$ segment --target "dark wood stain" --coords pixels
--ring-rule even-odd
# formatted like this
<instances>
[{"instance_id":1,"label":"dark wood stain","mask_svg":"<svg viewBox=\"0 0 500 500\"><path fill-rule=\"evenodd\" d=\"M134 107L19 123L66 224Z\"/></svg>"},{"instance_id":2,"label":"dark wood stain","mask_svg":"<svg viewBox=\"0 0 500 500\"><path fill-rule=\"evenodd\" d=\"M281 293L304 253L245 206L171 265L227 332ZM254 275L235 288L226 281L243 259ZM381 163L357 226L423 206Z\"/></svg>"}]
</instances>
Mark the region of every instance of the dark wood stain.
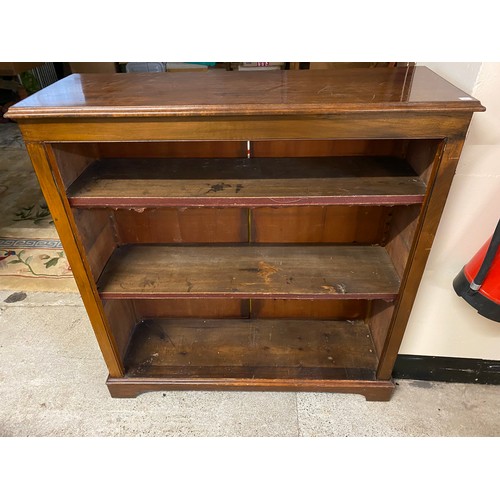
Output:
<instances>
[{"instance_id":1,"label":"dark wood stain","mask_svg":"<svg viewBox=\"0 0 500 500\"><path fill-rule=\"evenodd\" d=\"M260 206L342 204L366 205L370 204L387 205L421 203L427 187L404 160L391 157L308 157L310 158L190 159L159 159L155 158L139 159L109 159L97 161L69 188L68 195L72 206L219 206Z\"/></svg>"},{"instance_id":2,"label":"dark wood stain","mask_svg":"<svg viewBox=\"0 0 500 500\"><path fill-rule=\"evenodd\" d=\"M87 117L116 118L124 116L147 117L217 116L240 115L252 116L267 115L310 115L366 111L405 112L409 110L434 111L480 111L484 109L476 99L459 99L468 96L425 67L392 68L302 71L243 72L208 72L196 78L189 74L175 73L73 75L30 97L10 108L7 116L13 119L34 118L73 118L82 119Z\"/></svg>"},{"instance_id":3,"label":"dark wood stain","mask_svg":"<svg viewBox=\"0 0 500 500\"><path fill-rule=\"evenodd\" d=\"M189 297L278 298L345 298L378 298L392 300L398 294L399 280L384 249L376 246L333 246L265 245L243 246L224 245L196 246L164 245L130 245L117 249L103 272L98 285L102 298L170 297L175 298ZM189 283L188 291L185 283Z\"/></svg>"},{"instance_id":4,"label":"dark wood stain","mask_svg":"<svg viewBox=\"0 0 500 500\"><path fill-rule=\"evenodd\" d=\"M118 244L157 243L235 243L248 241L249 223L247 209L235 208L200 208L196 207L186 208L167 208L163 207L147 209L140 211L125 209L108 209L108 214L112 216L116 226ZM86 213L93 213L95 209L91 210Z\"/></svg>"},{"instance_id":5,"label":"dark wood stain","mask_svg":"<svg viewBox=\"0 0 500 500\"><path fill-rule=\"evenodd\" d=\"M368 327L361 321L349 323L345 322L298 320L186 320L148 319L139 324L133 336L125 361L127 376L170 377L182 377L277 378L297 378L364 379L373 380L377 362ZM162 332L166 338L161 338Z\"/></svg>"},{"instance_id":6,"label":"dark wood stain","mask_svg":"<svg viewBox=\"0 0 500 500\"><path fill-rule=\"evenodd\" d=\"M17 120L72 269L110 375L107 384L113 397L131 397L148 390L201 389L319 391L356 392L371 400L388 400L393 390L392 371L473 113L485 109L480 103L424 67L358 70L250 72L207 72L203 75L159 74L73 75L11 107L6 116ZM245 158L247 140L252 141L252 159Z\"/></svg>"}]
</instances>

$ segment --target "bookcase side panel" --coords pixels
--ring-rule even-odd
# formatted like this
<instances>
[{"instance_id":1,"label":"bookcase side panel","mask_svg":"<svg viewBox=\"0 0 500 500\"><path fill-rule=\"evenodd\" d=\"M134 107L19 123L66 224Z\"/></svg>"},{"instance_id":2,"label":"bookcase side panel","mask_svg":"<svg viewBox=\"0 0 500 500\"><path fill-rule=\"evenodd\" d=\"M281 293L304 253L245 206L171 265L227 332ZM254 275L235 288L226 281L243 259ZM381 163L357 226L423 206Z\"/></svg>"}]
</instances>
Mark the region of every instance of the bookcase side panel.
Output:
<instances>
[{"instance_id":1,"label":"bookcase side panel","mask_svg":"<svg viewBox=\"0 0 500 500\"><path fill-rule=\"evenodd\" d=\"M85 251L82 244L77 235L77 229L65 194L64 185L57 169L57 163L49 147L43 144L26 142L26 146L40 184L44 196L52 216L82 298L102 353L111 376L123 376L123 370L116 344L105 315L90 268L85 256Z\"/></svg>"},{"instance_id":2,"label":"bookcase side panel","mask_svg":"<svg viewBox=\"0 0 500 500\"><path fill-rule=\"evenodd\" d=\"M469 123L469 119L462 122L462 133L449 137L442 153L440 160L435 162L434 167L429 177L427 198L422 210L407 260L407 264L402 278L401 291L387 335L380 361L377 377L382 380L386 380L391 377L392 371L422 276L432 245L460 155Z\"/></svg>"}]
</instances>

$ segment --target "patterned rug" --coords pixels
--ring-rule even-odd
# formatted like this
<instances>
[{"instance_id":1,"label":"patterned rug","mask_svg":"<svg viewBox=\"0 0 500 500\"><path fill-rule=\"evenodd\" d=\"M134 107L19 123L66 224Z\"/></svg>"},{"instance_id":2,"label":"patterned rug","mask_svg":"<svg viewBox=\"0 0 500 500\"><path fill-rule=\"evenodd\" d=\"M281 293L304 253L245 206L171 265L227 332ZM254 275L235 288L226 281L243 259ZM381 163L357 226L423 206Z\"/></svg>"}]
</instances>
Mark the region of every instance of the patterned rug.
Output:
<instances>
[{"instance_id":1,"label":"patterned rug","mask_svg":"<svg viewBox=\"0 0 500 500\"><path fill-rule=\"evenodd\" d=\"M13 123L1 123L0 128L0 257L0 290L77 292L76 285L49 211L43 197L17 125Z\"/></svg>"}]
</instances>

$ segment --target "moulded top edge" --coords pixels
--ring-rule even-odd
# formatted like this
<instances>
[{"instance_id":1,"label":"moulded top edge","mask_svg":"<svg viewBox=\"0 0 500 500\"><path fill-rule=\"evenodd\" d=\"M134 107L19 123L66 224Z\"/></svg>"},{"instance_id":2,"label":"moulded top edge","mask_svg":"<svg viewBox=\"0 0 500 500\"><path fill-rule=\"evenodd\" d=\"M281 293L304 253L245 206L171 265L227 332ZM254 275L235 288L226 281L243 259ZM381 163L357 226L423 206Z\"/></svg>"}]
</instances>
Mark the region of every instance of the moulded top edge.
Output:
<instances>
[{"instance_id":1,"label":"moulded top edge","mask_svg":"<svg viewBox=\"0 0 500 500\"><path fill-rule=\"evenodd\" d=\"M251 115L301 115L364 112L403 112L407 111L462 112L485 111L480 102L437 75L426 67L411 66L398 68L364 68L360 69L246 72L215 70L193 73L127 73L105 74L73 74L34 94L11 107L5 116L12 119L97 117L150 117Z\"/></svg>"}]
</instances>

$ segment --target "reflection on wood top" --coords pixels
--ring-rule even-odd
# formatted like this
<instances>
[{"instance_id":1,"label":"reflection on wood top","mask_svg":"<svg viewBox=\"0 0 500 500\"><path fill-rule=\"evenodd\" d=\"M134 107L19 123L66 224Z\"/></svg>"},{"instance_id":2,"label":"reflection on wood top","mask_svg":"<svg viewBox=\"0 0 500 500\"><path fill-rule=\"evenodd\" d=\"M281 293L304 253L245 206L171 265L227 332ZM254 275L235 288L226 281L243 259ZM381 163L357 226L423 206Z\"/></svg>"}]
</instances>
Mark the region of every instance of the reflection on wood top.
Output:
<instances>
[{"instance_id":1,"label":"reflection on wood top","mask_svg":"<svg viewBox=\"0 0 500 500\"><path fill-rule=\"evenodd\" d=\"M161 73L73 74L38 92L10 108L7 115L10 119L87 117L212 116L239 115L313 115L349 112L392 111L484 111L480 103L427 68L418 67L295 71L247 72L230 72L219 70L197 73Z\"/></svg>"}]
</instances>

